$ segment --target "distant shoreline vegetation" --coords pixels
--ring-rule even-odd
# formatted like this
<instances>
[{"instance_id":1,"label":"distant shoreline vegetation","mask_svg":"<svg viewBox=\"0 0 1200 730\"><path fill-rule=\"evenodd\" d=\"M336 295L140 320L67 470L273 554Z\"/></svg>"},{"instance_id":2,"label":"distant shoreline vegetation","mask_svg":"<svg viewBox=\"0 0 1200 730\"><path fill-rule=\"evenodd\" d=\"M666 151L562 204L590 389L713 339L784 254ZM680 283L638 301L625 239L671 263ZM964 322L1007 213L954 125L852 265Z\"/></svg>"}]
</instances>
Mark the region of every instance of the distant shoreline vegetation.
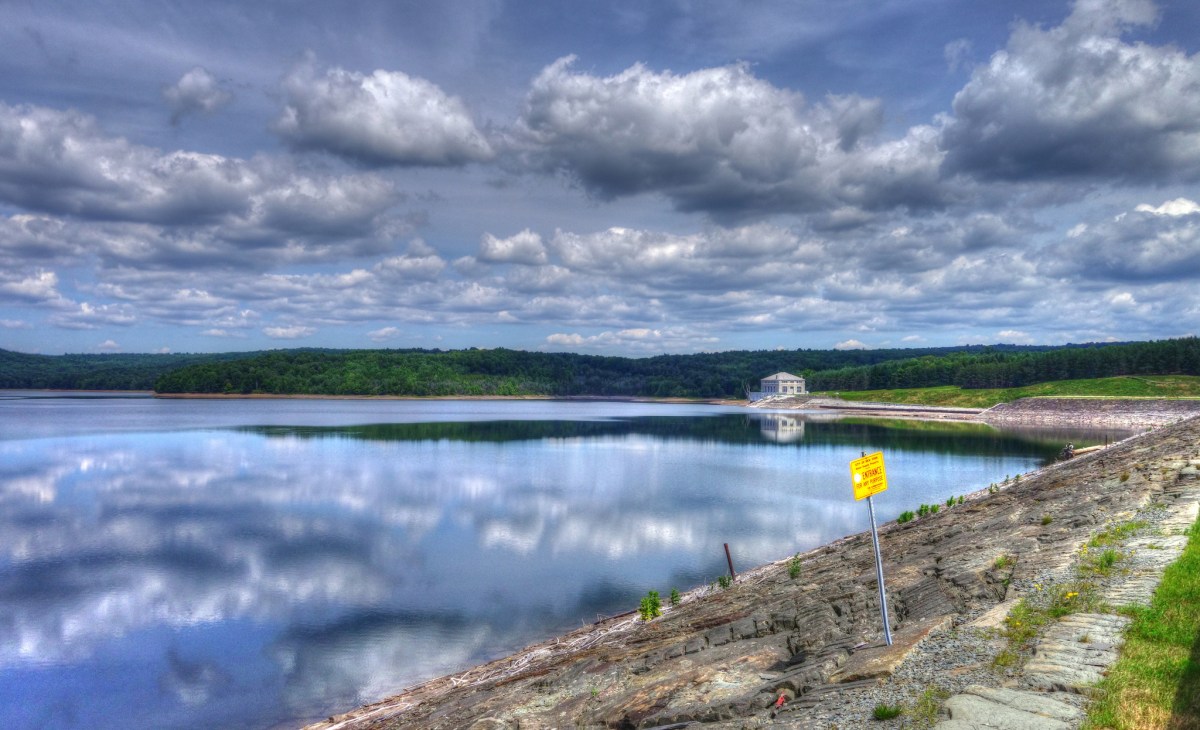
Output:
<instances>
[{"instance_id":1,"label":"distant shoreline vegetation","mask_svg":"<svg viewBox=\"0 0 1200 730\"><path fill-rule=\"evenodd\" d=\"M1191 337L1150 342L1072 345L1057 347L1000 345L951 348L852 350L736 351L634 358L497 349L437 350L342 350L304 349L233 353L164 355L128 354L44 356L0 350L0 388L130 390L152 390L164 394L467 396L601 396L667 398L743 398L766 375L784 370L804 374L812 391L852 391L955 386L966 389L1013 388L1042 382L1133 375L1200 375L1200 339Z\"/></svg>"}]
</instances>

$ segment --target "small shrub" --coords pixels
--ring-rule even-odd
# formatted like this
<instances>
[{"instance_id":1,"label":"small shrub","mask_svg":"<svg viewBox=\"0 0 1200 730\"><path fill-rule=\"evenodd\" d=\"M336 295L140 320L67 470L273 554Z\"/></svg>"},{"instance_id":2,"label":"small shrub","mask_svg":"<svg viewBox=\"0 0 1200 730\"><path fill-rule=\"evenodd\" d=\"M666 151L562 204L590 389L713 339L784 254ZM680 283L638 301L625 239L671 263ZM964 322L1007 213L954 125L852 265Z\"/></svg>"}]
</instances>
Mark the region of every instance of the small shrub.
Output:
<instances>
[{"instance_id":1,"label":"small shrub","mask_svg":"<svg viewBox=\"0 0 1200 730\"><path fill-rule=\"evenodd\" d=\"M727 589L731 586L733 582L732 578L728 575L723 575L718 578L717 582L721 589Z\"/></svg>"},{"instance_id":2,"label":"small shrub","mask_svg":"<svg viewBox=\"0 0 1200 730\"><path fill-rule=\"evenodd\" d=\"M930 514L931 510L930 506L923 503L918 507L917 513L920 517L924 517Z\"/></svg>"},{"instance_id":3,"label":"small shrub","mask_svg":"<svg viewBox=\"0 0 1200 730\"><path fill-rule=\"evenodd\" d=\"M940 506L936 504L932 504L934 505L930 505L929 509L931 514L935 514L938 513Z\"/></svg>"},{"instance_id":4,"label":"small shrub","mask_svg":"<svg viewBox=\"0 0 1200 730\"><path fill-rule=\"evenodd\" d=\"M800 576L802 567L801 561L799 553L796 553L789 563L788 571L790 579L795 580Z\"/></svg>"},{"instance_id":5,"label":"small shrub","mask_svg":"<svg viewBox=\"0 0 1200 730\"><path fill-rule=\"evenodd\" d=\"M943 702L950 697L951 693L940 687L931 687L926 689L918 699L911 713L918 727L932 727L937 719L939 710Z\"/></svg>"},{"instance_id":6,"label":"small shrub","mask_svg":"<svg viewBox=\"0 0 1200 730\"><path fill-rule=\"evenodd\" d=\"M914 512L909 510L901 513L897 519L897 522L901 524L911 521L915 516Z\"/></svg>"},{"instance_id":7,"label":"small shrub","mask_svg":"<svg viewBox=\"0 0 1200 730\"><path fill-rule=\"evenodd\" d=\"M679 591L676 588L672 588L669 599L670 605L675 606L679 604L681 599Z\"/></svg>"},{"instance_id":8,"label":"small shrub","mask_svg":"<svg viewBox=\"0 0 1200 730\"><path fill-rule=\"evenodd\" d=\"M961 495L957 497L957 504L961 505L962 504L964 503L964 499L965 499L963 495Z\"/></svg>"},{"instance_id":9,"label":"small shrub","mask_svg":"<svg viewBox=\"0 0 1200 730\"><path fill-rule=\"evenodd\" d=\"M1053 519L1052 515L1048 514L1044 514L1041 519L1041 525L1048 525L1052 523Z\"/></svg>"},{"instance_id":10,"label":"small shrub","mask_svg":"<svg viewBox=\"0 0 1200 730\"><path fill-rule=\"evenodd\" d=\"M999 488L996 484L992 483L994 484L989 485L989 493L994 494L998 492Z\"/></svg>"},{"instance_id":11,"label":"small shrub","mask_svg":"<svg viewBox=\"0 0 1200 730\"><path fill-rule=\"evenodd\" d=\"M1019 473L1014 476L1013 480L1014 484L1020 481L1021 473L1020 475Z\"/></svg>"},{"instance_id":12,"label":"small shrub","mask_svg":"<svg viewBox=\"0 0 1200 730\"><path fill-rule=\"evenodd\" d=\"M661 600L657 591L649 590L647 596L642 598L639 608L639 614L644 621L649 621L654 618L662 615Z\"/></svg>"},{"instance_id":13,"label":"small shrub","mask_svg":"<svg viewBox=\"0 0 1200 730\"><path fill-rule=\"evenodd\" d=\"M884 720L893 719L903 713L903 708L899 705L888 705L884 703L880 703L875 706L873 712L873 718L880 721Z\"/></svg>"},{"instance_id":14,"label":"small shrub","mask_svg":"<svg viewBox=\"0 0 1200 730\"><path fill-rule=\"evenodd\" d=\"M1002 570L1013 565L1015 561L1011 555L1006 554L1002 554L996 558L994 562L994 568Z\"/></svg>"}]
</instances>

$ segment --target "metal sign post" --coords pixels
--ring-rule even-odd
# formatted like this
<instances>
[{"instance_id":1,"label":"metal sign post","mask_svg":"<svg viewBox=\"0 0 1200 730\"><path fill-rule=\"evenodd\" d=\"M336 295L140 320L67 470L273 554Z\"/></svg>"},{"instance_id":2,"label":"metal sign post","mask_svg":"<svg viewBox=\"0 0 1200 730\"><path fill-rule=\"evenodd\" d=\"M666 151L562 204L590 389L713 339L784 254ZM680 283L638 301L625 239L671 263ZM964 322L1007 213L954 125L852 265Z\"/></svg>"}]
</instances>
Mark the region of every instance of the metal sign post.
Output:
<instances>
[{"instance_id":1,"label":"metal sign post","mask_svg":"<svg viewBox=\"0 0 1200 730\"><path fill-rule=\"evenodd\" d=\"M871 531L875 557L883 626L886 644L890 647L893 642L890 628L881 555L872 498L873 494L885 491L887 487L882 451L867 456L864 451L862 458L849 462L856 501L866 498L870 515Z\"/></svg>"}]
</instances>

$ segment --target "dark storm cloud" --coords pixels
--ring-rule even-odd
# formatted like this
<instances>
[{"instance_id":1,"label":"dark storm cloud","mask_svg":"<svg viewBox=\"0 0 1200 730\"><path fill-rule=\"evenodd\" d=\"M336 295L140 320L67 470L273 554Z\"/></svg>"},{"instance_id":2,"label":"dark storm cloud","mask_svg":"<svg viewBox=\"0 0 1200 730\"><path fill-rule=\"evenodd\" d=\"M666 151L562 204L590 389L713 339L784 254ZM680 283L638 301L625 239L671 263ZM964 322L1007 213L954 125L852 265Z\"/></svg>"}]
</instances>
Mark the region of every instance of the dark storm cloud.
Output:
<instances>
[{"instance_id":1,"label":"dark storm cloud","mask_svg":"<svg viewBox=\"0 0 1200 730\"><path fill-rule=\"evenodd\" d=\"M1157 13L1150 0L1081 0L1062 24L1050 29L1018 23L1005 49L994 54L954 99L952 116L944 130L941 144L947 153L946 169L987 179L1028 180L1082 177L1103 181L1157 182L1200 179L1200 58L1173 47L1125 42L1120 37L1132 28L1153 23Z\"/></svg>"}]
</instances>

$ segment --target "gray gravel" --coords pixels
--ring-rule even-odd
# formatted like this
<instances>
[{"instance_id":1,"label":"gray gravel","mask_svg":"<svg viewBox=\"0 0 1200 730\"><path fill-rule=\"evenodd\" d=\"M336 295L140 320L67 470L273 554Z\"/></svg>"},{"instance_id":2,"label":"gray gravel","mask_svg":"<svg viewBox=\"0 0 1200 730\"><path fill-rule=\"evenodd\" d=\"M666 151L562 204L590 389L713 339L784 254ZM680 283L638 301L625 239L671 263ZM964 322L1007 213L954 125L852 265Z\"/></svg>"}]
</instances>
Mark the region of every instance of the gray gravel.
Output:
<instances>
[{"instance_id":1,"label":"gray gravel","mask_svg":"<svg viewBox=\"0 0 1200 730\"><path fill-rule=\"evenodd\" d=\"M988 687L1016 686L1022 673L1018 668L996 668L992 659L1007 645L997 629L976 629L967 625L984 612L978 611L956 621L954 628L930 636L913 650L894 674L878 686L862 687L827 693L815 707L781 714L775 719L752 720L741 724L743 728L760 727L783 728L791 730L845 730L851 728L877 728L881 730L929 727L929 722L908 712L894 719L879 721L873 718L874 709L880 705L915 707L926 692L933 692L940 706L948 696L962 692L972 685ZM1066 582L1075 576L1077 561L1066 568L1040 571L1014 580L1007 597L1026 597L1035 604L1046 604L1050 598L1052 586ZM1125 543L1166 532L1159 524L1171 519L1171 512L1160 505L1149 505L1132 518L1149 524L1126 538ZM1110 586L1119 584L1127 578L1127 571L1116 570L1109 576L1091 578L1102 595ZM1055 693L1054 698L1081 708L1086 708L1087 699L1079 694Z\"/></svg>"}]
</instances>

